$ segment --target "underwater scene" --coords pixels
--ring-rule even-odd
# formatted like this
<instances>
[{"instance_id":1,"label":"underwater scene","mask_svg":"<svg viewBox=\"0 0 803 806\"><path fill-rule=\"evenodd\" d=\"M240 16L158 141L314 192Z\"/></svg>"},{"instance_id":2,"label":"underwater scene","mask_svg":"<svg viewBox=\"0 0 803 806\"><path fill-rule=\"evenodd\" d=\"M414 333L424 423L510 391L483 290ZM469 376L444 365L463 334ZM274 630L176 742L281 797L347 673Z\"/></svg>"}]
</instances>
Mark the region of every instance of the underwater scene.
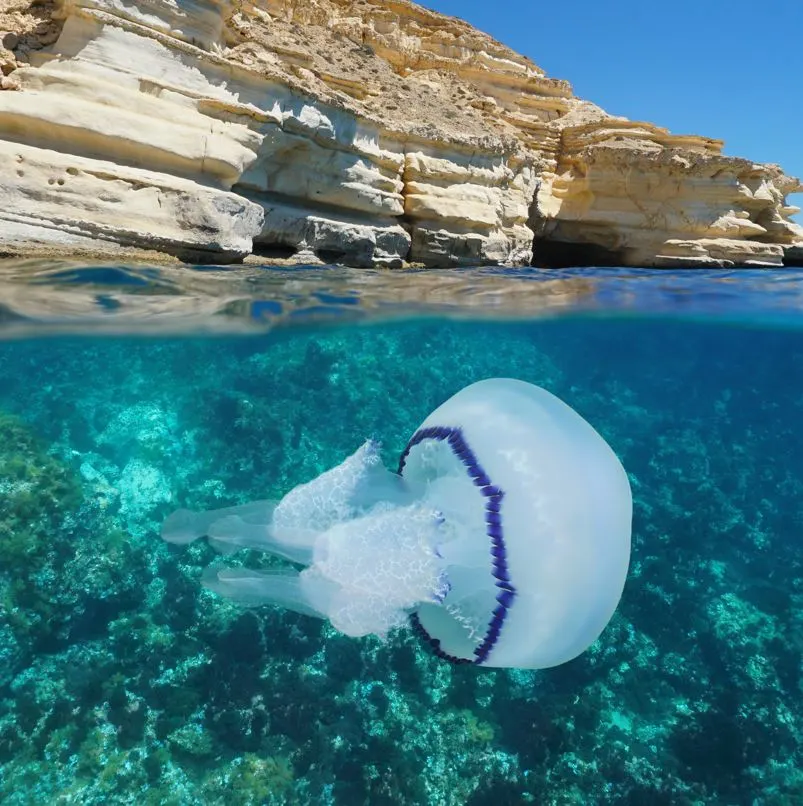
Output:
<instances>
[{"instance_id":1,"label":"underwater scene","mask_svg":"<svg viewBox=\"0 0 803 806\"><path fill-rule=\"evenodd\" d=\"M168 270L138 271L107 267L88 272L48 268L38 282L6 281L0 311L0 462L0 802L8 806L67 804L429 806L547 804L790 806L803 803L803 273L542 272L358 273L282 270L262 289L258 275L186 268L187 283L169 288ZM291 569L291 560L268 556L245 541L220 553L213 539L163 541L162 524L176 509L207 510L274 500L344 462L367 442L391 471L402 466L410 438L431 413L466 386L491 378L514 378L549 390L591 424L617 455L632 489L632 550L623 594L610 622L586 652L551 669L491 668L445 660L416 630L401 624L382 637L346 635L327 620L270 605L247 607L209 589L207 569ZM363 541L355 543L353 565L363 564ZM505 640L528 641L525 628Z\"/></svg>"}]
</instances>

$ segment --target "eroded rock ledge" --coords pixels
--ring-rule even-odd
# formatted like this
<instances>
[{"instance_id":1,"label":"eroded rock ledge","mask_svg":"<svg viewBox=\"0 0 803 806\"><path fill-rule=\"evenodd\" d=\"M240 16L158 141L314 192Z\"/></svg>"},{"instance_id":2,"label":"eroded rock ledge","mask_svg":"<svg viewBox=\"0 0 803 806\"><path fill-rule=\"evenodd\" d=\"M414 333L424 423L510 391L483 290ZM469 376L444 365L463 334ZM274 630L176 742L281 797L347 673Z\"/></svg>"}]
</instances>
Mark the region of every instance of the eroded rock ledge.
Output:
<instances>
[{"instance_id":1,"label":"eroded rock ledge","mask_svg":"<svg viewBox=\"0 0 803 806\"><path fill-rule=\"evenodd\" d=\"M547 77L536 65L463 22L431 12L405 0L130 0L64 0L32 6L29 0L0 0L0 195L0 252L154 249L193 261L235 262L250 253L317 258L359 265L400 265L405 261L436 265L508 264L741 265L772 266L801 261L803 230L791 221L786 196L803 188L778 167L722 156L720 140L674 135L654 125L618 118L574 96L569 83Z\"/></svg>"}]
</instances>

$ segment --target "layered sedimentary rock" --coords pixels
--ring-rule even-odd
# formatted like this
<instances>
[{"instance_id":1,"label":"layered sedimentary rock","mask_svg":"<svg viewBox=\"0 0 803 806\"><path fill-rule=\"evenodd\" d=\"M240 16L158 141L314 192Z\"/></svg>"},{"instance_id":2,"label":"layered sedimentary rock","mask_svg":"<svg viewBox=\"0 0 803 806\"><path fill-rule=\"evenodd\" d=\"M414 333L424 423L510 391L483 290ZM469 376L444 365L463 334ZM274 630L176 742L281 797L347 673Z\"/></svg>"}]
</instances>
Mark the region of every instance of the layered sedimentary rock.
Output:
<instances>
[{"instance_id":1,"label":"layered sedimentary rock","mask_svg":"<svg viewBox=\"0 0 803 806\"><path fill-rule=\"evenodd\" d=\"M609 118L595 123L563 128L562 145L556 170L544 173L531 220L541 261L554 264L591 263L606 265L781 265L803 233L789 217L799 210L786 204L786 195L800 188L797 181L784 175L779 166L758 164L721 155L722 142L700 137L677 137L653 125Z\"/></svg>"},{"instance_id":2,"label":"layered sedimentary rock","mask_svg":"<svg viewBox=\"0 0 803 806\"><path fill-rule=\"evenodd\" d=\"M574 97L568 82L549 78L531 62L464 23L402 0L262 0L240 3L223 0L65 0L34 6L27 0L0 0L0 197L0 249L4 251L152 248L191 260L232 261L253 253L344 261L356 265L523 263L543 264L616 263L648 265L776 265L800 255L803 231L791 222L786 196L801 188L778 168L722 156L719 140L673 135L653 125L626 121Z\"/></svg>"}]
</instances>

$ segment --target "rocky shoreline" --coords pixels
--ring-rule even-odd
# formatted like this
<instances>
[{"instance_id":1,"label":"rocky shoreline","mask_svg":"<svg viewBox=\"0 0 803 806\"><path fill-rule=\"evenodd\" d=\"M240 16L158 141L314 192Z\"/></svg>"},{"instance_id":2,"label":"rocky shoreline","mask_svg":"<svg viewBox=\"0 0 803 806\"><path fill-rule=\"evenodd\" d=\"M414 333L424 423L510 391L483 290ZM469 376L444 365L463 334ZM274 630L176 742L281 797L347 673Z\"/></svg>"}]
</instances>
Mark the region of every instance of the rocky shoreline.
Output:
<instances>
[{"instance_id":1,"label":"rocky shoreline","mask_svg":"<svg viewBox=\"0 0 803 806\"><path fill-rule=\"evenodd\" d=\"M407 2L263 0L255 5L229 2L69 0L33 5L26 0L0 0L0 232L0 255L99 255L126 260L144 250L190 262L227 263L246 259L337 262L355 266L588 265L767 267L803 264L803 229L790 218L798 210L785 200L803 187L779 167L721 155L722 142L707 137L674 135L656 125L615 117L574 95L568 82L547 77L535 64L463 22Z\"/></svg>"}]
</instances>

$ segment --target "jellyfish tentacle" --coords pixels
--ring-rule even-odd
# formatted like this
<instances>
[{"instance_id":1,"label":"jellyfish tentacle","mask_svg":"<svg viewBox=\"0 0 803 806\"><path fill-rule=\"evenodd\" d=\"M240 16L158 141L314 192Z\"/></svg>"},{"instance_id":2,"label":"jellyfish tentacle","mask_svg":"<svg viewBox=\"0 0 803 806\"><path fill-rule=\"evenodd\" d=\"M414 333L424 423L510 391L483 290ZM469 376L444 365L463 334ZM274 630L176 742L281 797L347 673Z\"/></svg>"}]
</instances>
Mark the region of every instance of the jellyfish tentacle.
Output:
<instances>
[{"instance_id":1,"label":"jellyfish tentacle","mask_svg":"<svg viewBox=\"0 0 803 806\"><path fill-rule=\"evenodd\" d=\"M241 568L214 569L210 567L204 570L202 581L206 588L243 606L254 607L268 604L275 605L307 615L323 618L328 618L329 603L336 590L336 585L320 579L315 585L310 586L297 571L264 571Z\"/></svg>"},{"instance_id":2,"label":"jellyfish tentacle","mask_svg":"<svg viewBox=\"0 0 803 806\"><path fill-rule=\"evenodd\" d=\"M163 523L161 529L161 538L167 542L178 544L186 544L208 535L210 526L216 522L230 516L240 518L245 522L252 524L270 524L277 501L259 500L240 505L205 511L194 511L187 509L180 509L172 513Z\"/></svg>"}]
</instances>

